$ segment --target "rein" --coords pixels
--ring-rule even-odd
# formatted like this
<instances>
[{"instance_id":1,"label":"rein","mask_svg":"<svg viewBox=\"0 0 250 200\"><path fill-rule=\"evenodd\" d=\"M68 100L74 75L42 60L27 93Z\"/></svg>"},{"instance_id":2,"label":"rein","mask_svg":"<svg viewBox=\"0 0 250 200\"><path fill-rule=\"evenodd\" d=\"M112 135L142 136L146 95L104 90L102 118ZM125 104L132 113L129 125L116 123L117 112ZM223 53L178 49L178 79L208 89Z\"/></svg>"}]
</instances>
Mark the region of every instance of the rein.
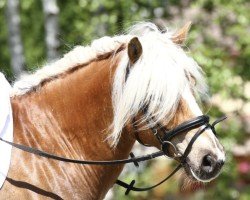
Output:
<instances>
[{"instance_id":1,"label":"rein","mask_svg":"<svg viewBox=\"0 0 250 200\"><path fill-rule=\"evenodd\" d=\"M179 125L175 128L171 130L167 130L164 126L159 123L157 123L155 127L151 127L152 132L156 137L160 143L162 150L154 153L143 156L139 156L135 157L133 153L130 153L131 158L118 160L100 161L84 160L72 159L48 153L44 151L38 149L15 143L11 142L5 140L0 137L0 141L4 142L14 147L23 151L47 158L60 161L85 165L114 165L121 164L134 163L138 168L139 164L138 163L156 158L164 155L171 158L180 158L180 162L178 166L174 169L172 173L168 175L165 179L154 185L149 187L140 188L138 187L134 187L135 181L136 180L132 180L130 184L124 182L119 180L115 183L127 189L126 190L125 195L128 195L130 191L134 191L138 192L150 190L158 186L173 176L183 165L186 161L186 159L190 152L195 141L206 129L210 128L216 136L215 125L222 121L226 119L226 116L219 118L210 125L209 122L209 116L203 115L187 121ZM176 151L175 147L170 141L172 138L181 133L190 131L190 130L203 126L195 134L192 138L182 155L175 152L175 156L173 157L169 156L168 147L169 145L173 146ZM137 131L135 128L135 135L138 142L145 146L150 146L143 143L140 139ZM163 137L159 136L159 131L163 133Z\"/></svg>"}]
</instances>

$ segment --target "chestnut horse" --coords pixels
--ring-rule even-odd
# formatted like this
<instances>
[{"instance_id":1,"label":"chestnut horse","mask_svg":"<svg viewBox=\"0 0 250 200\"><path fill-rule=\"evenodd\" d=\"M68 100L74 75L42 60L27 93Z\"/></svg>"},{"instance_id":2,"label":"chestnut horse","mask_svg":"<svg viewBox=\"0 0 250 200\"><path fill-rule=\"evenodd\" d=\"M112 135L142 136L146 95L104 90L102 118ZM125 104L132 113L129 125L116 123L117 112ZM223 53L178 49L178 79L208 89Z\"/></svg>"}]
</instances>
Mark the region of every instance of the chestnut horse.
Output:
<instances>
[{"instance_id":1,"label":"chestnut horse","mask_svg":"<svg viewBox=\"0 0 250 200\"><path fill-rule=\"evenodd\" d=\"M160 122L168 129L174 128L181 123L202 114L194 96L196 92L202 95L206 92L206 85L202 75L202 71L195 61L182 50L181 45L185 40L190 24L188 24L175 33L160 31L153 23L141 23L131 28L130 34L113 37L105 37L94 41L90 46L82 47L77 47L57 61L44 67L33 74L24 76L14 84L11 102L13 112L14 130L14 142L46 151L58 155L75 159L90 160L114 160L127 158L136 140L131 120L135 118L138 126L140 138L144 143L160 148L158 140L154 137L149 128ZM0 191L0 199L103 199L108 190L112 187L123 168L123 165L107 166L80 165L62 162L44 158L18 150L13 148L9 172L6 180ZM217 162L224 162L225 156L223 148L211 130L206 130L195 142L187 159L186 172L191 179L204 182L212 180L218 175ZM171 140L179 152L183 153L195 130L180 134ZM147 114L142 114L142 110L147 104ZM154 117L155 121L148 123L147 118ZM209 154L210 159L206 159Z\"/></svg>"}]
</instances>

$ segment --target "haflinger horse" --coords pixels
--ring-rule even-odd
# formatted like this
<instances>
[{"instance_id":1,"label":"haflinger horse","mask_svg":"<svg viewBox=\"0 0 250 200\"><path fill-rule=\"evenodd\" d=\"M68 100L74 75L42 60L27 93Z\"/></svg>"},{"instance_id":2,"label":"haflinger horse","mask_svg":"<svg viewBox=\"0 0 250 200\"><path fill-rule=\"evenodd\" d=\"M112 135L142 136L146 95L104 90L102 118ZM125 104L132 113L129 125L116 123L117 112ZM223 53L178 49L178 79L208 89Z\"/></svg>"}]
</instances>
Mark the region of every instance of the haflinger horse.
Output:
<instances>
[{"instance_id":1,"label":"haflinger horse","mask_svg":"<svg viewBox=\"0 0 250 200\"><path fill-rule=\"evenodd\" d=\"M65 157L86 160L117 160L127 158L136 140L134 127L136 127L140 141L160 149L161 145L151 130L157 123L161 123L165 129L170 130L182 123L203 114L195 98L196 94L204 95L207 90L202 71L195 61L185 53L181 46L185 39L190 26L189 22L177 32L161 31L153 23L139 23L131 28L129 34L112 37L106 37L93 41L91 45L84 47L80 46L76 47L62 58L55 62L44 67L32 74L21 77L13 86L11 99L14 127L14 142ZM59 199L103 199L108 190L112 187L123 168L123 165L106 166L100 165L81 165L63 162L45 158L12 148L11 164L7 178L0 192L0 199L44 199L48 198ZM207 182L217 177L225 159L225 153L222 146L211 130L207 128L194 142L183 166L188 177L196 181ZM183 154L194 134L200 127L196 127L189 131L185 131L172 138L168 149L170 155L174 155L173 145L179 154ZM178 157L174 158L178 161Z\"/></svg>"}]
</instances>

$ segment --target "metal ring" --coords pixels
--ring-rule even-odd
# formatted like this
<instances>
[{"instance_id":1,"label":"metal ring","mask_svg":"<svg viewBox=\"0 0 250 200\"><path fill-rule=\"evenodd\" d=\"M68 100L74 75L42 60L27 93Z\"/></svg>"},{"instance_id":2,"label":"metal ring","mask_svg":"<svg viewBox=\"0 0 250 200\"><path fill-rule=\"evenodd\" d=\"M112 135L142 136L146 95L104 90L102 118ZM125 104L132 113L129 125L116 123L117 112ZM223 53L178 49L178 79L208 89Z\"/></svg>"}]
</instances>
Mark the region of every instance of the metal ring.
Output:
<instances>
[{"instance_id":1,"label":"metal ring","mask_svg":"<svg viewBox=\"0 0 250 200\"><path fill-rule=\"evenodd\" d=\"M173 157L169 156L167 157L174 158L178 158L182 156L180 153L179 154L174 144L169 141L163 141L162 145L163 147L164 143L170 144L172 146L174 150L174 156Z\"/></svg>"}]
</instances>

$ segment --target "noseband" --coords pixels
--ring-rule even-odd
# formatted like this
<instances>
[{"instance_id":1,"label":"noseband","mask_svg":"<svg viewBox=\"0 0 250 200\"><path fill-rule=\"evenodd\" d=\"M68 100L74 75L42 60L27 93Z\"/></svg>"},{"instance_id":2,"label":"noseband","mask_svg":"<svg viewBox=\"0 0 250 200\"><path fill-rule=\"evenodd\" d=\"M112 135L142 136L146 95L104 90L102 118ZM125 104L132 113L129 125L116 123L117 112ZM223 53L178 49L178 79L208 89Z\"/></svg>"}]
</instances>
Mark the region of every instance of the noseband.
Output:
<instances>
[{"instance_id":1,"label":"noseband","mask_svg":"<svg viewBox=\"0 0 250 200\"><path fill-rule=\"evenodd\" d=\"M171 177L186 163L186 159L189 154L196 139L207 129L211 129L216 136L215 125L227 118L225 116L218 119L211 124L209 124L209 116L203 115L190 120L183 123L171 130L167 130L162 124L158 123L153 127L151 127L152 132L160 143L162 151L159 151L148 155L135 157L133 153L130 154L131 158L122 160L100 161L78 160L63 157L48 153L34 148L19 144L10 142L5 140L0 137L0 141L2 141L14 147L23 151L44 157L60 161L73 163L87 165L113 165L130 163L134 163L138 167L138 163L144 161L153 159L164 155L168 157L174 158L178 157L180 161L179 165L175 168L173 172L164 179L158 183L152 186L143 188L134 187L135 179L129 184L119 180L115 183L125 188L126 188L126 196L131 191L146 191L154 188L158 186L167 180ZM196 128L199 128L190 141L182 155L176 151L175 146L171 143L171 139L182 133L184 133L192 130ZM145 146L149 146L141 141L139 137L139 133L137 129L135 129L135 135L138 142ZM170 156L168 150L170 144L175 150L175 156L173 157ZM154 120L151 117L150 121Z\"/></svg>"},{"instance_id":2,"label":"noseband","mask_svg":"<svg viewBox=\"0 0 250 200\"><path fill-rule=\"evenodd\" d=\"M210 125L209 122L209 116L205 115L203 115L195 118L182 123L176 127L171 130L167 130L162 124L158 123L154 126L150 128L154 136L156 137L160 144L162 150L166 156L174 158L178 157L182 157L183 162L184 161L188 155L191 150L192 146L194 142L198 137L200 135L207 129L210 128L215 135L217 135L214 126L218 123L226 119L226 117L224 116L218 119ZM197 131L195 135L193 137L186 149L184 154L182 156L177 152L176 148L170 141L176 136L182 133L185 133L200 127L204 125L204 127ZM139 143L145 146L149 147L150 145L143 143L139 136L139 133L134 124L135 136L136 138ZM175 152L175 156L174 157L170 156L168 149L169 145L170 145L174 148ZM149 123L152 122L152 118L146 121ZM163 137L161 136L159 135L163 135Z\"/></svg>"}]
</instances>

